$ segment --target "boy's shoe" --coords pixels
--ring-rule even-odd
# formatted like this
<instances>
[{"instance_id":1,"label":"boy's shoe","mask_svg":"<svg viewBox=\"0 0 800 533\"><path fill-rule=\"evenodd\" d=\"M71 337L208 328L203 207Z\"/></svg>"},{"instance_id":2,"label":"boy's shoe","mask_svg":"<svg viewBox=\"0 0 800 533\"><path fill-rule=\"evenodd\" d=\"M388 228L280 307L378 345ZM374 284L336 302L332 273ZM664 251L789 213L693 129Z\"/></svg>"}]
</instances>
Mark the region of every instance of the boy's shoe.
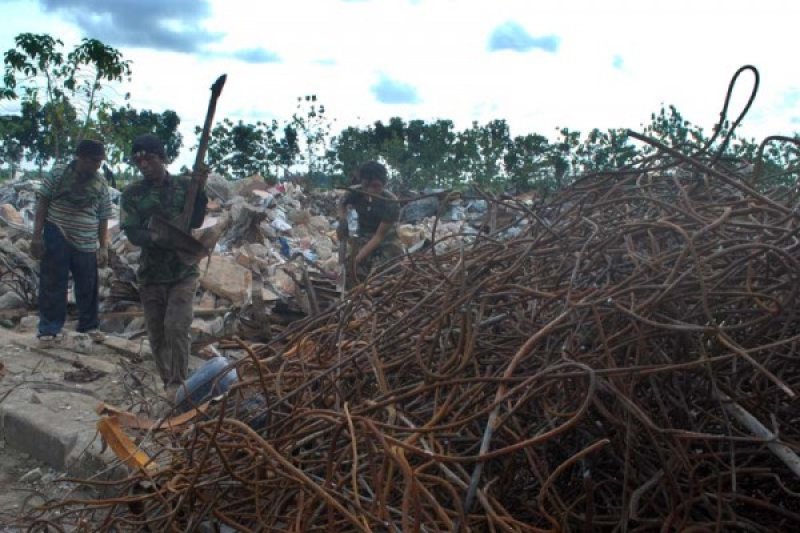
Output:
<instances>
[{"instance_id":1,"label":"boy's shoe","mask_svg":"<svg viewBox=\"0 0 800 533\"><path fill-rule=\"evenodd\" d=\"M85 332L85 334L91 338L93 342L98 343L102 343L106 339L106 335L101 331L97 329L93 329Z\"/></svg>"},{"instance_id":2,"label":"boy's shoe","mask_svg":"<svg viewBox=\"0 0 800 533\"><path fill-rule=\"evenodd\" d=\"M58 344L62 342L64 338L64 332L60 332L54 335L37 335L38 343L40 348L51 348Z\"/></svg>"}]
</instances>

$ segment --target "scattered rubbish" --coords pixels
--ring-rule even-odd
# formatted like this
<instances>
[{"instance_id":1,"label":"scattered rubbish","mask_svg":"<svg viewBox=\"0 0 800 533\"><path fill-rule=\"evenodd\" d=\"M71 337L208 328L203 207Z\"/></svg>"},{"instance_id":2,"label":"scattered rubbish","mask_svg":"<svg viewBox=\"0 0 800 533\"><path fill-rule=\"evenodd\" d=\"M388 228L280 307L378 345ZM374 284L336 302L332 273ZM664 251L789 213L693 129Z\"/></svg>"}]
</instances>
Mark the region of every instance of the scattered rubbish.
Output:
<instances>
[{"instance_id":1,"label":"scattered rubbish","mask_svg":"<svg viewBox=\"0 0 800 533\"><path fill-rule=\"evenodd\" d=\"M81 383L87 383L95 381L107 375L106 372L81 365L77 370L65 372L63 378L66 382Z\"/></svg>"}]
</instances>

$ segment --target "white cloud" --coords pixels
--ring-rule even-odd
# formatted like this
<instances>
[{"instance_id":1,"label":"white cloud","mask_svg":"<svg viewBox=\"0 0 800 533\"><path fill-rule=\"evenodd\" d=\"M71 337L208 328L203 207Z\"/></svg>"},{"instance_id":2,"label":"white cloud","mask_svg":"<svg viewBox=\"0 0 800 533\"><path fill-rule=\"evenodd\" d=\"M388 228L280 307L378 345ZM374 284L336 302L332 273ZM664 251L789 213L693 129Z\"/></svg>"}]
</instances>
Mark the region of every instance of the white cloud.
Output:
<instances>
[{"instance_id":1,"label":"white cloud","mask_svg":"<svg viewBox=\"0 0 800 533\"><path fill-rule=\"evenodd\" d=\"M687 119L710 130L718 118L729 79L740 65L751 62L762 71L761 88L750 115L745 119L740 133L755 137L795 131L800 115L800 101L788 97L800 88L794 65L795 29L800 3L764 0L757 9L743 0L673 1L668 3L574 0L546 3L523 0L472 1L438 0L292 1L210 0L208 17L195 21L211 39L196 44L201 52L190 54L121 46L124 55L133 60L132 106L176 110L181 117L187 144L192 144L194 126L202 122L210 83L225 71L229 76L216 116L247 120L291 117L299 95L316 94L336 121L334 129L402 116L405 120L449 118L461 129L474 120L508 119L513 135L534 132L552 136L557 125L585 131L591 128L639 127L663 104L674 104ZM33 0L5 2L9 13L0 32L0 48L10 48L15 33L29 31L54 33L76 43L81 35L77 27L56 12L43 12ZM493 31L512 20L531 39L558 36L558 48L549 52L491 52L488 47ZM403 103L383 104L374 89L382 79L401 83L408 91ZM744 75L736 90L729 114L737 115L749 93L750 82ZM192 156L185 150L181 160L190 161Z\"/></svg>"}]
</instances>

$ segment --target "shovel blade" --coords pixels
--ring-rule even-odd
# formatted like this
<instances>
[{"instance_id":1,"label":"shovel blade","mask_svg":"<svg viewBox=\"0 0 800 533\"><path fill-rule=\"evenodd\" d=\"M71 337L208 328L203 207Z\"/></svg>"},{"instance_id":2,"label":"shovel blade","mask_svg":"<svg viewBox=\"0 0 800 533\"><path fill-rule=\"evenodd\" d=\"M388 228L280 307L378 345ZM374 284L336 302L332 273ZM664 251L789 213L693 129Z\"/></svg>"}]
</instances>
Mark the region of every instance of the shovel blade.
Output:
<instances>
[{"instance_id":1,"label":"shovel blade","mask_svg":"<svg viewBox=\"0 0 800 533\"><path fill-rule=\"evenodd\" d=\"M209 248L205 245L167 220L159 216L155 215L151 217L149 225L150 232L153 232L155 243L162 247L173 249L177 252L182 262L186 264L196 264L209 253Z\"/></svg>"}]
</instances>

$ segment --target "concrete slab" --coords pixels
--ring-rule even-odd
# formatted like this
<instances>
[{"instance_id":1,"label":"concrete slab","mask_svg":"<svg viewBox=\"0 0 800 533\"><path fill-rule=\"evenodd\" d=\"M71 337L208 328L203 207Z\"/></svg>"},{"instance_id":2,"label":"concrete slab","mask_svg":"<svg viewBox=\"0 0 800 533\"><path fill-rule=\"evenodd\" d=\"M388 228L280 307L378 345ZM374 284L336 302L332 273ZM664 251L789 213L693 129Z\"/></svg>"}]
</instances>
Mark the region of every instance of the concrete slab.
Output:
<instances>
[{"instance_id":1,"label":"concrete slab","mask_svg":"<svg viewBox=\"0 0 800 533\"><path fill-rule=\"evenodd\" d=\"M66 345L59 348L41 349L32 335L0 329L0 360L4 363L5 375L0 381L0 441L4 439L6 445L73 477L87 479L110 480L127 475L127 468L121 465L111 450L104 447L96 429L97 415L94 410L98 402L104 401L122 408L134 408L146 402L154 402L161 391L158 377L146 343L129 341L109 335L110 342L97 345L100 349L88 355L72 352ZM103 377L88 383L73 383L64 379L65 374L81 366L106 373ZM192 355L189 362L190 374L206 361Z\"/></svg>"},{"instance_id":2,"label":"concrete slab","mask_svg":"<svg viewBox=\"0 0 800 533\"><path fill-rule=\"evenodd\" d=\"M62 391L38 392L32 390L19 392L0 404L0 433L8 446L26 453L33 459L40 461L75 478L87 479L91 478L103 480L118 479L126 475L126 469L119 465L112 451L105 448L95 428L98 417L93 410L97 402L92 396Z\"/></svg>"},{"instance_id":3,"label":"concrete slab","mask_svg":"<svg viewBox=\"0 0 800 533\"><path fill-rule=\"evenodd\" d=\"M47 406L32 401L35 396L27 400L15 398L6 400L0 407L0 428L7 444L28 454L32 457L60 470L65 470L67 458L77 442L79 433L85 430L85 425L67 419Z\"/></svg>"}]
</instances>

